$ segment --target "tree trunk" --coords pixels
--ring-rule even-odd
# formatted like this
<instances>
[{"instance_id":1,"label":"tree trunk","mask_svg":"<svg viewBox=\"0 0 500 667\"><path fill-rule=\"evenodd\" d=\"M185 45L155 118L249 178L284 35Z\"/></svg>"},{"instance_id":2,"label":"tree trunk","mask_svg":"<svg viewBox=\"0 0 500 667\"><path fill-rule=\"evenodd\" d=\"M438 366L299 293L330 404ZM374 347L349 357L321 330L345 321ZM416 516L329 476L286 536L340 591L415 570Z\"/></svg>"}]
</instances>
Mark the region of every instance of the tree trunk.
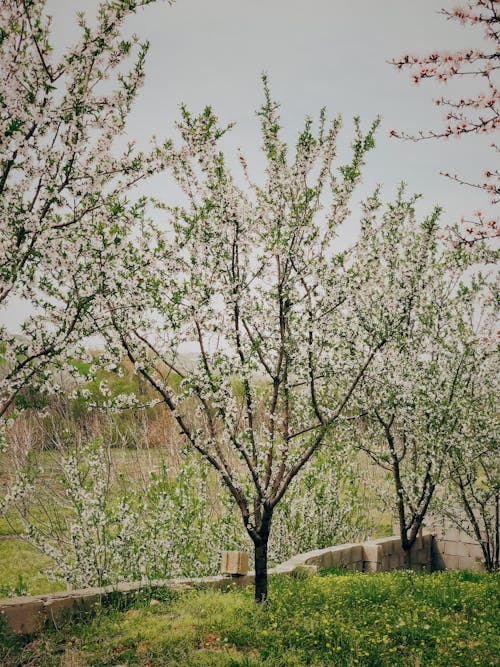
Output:
<instances>
[{"instance_id":1,"label":"tree trunk","mask_svg":"<svg viewBox=\"0 0 500 667\"><path fill-rule=\"evenodd\" d=\"M255 567L255 600L260 603L266 601L267 597L267 578L268 580L267 567L268 535L264 535L258 543L254 543Z\"/></svg>"},{"instance_id":2,"label":"tree trunk","mask_svg":"<svg viewBox=\"0 0 500 667\"><path fill-rule=\"evenodd\" d=\"M420 529L421 524L419 524L417 529L416 525L413 525L411 530L404 528L401 532L400 539L401 537L401 545L404 555L404 564L406 569L412 569L412 553L415 542L418 536L418 532Z\"/></svg>"},{"instance_id":3,"label":"tree trunk","mask_svg":"<svg viewBox=\"0 0 500 667\"><path fill-rule=\"evenodd\" d=\"M412 569L412 550L414 542L410 543L412 544L406 543L406 549L404 545L403 548L404 554L405 568L408 569Z\"/></svg>"}]
</instances>

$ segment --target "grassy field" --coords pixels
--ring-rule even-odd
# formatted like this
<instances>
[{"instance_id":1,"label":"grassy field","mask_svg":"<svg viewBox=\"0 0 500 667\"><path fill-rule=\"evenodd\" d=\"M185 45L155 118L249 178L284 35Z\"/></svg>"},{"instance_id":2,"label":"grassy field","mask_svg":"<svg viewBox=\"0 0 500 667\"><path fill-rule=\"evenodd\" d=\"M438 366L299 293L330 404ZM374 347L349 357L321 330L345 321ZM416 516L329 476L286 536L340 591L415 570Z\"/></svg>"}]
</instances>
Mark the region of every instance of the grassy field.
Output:
<instances>
[{"instance_id":1,"label":"grassy field","mask_svg":"<svg viewBox=\"0 0 500 667\"><path fill-rule=\"evenodd\" d=\"M500 627L498 575L445 572L428 575L404 572L378 574L351 574L325 573L304 578L272 578L270 588L270 601L258 607L253 601L251 589L226 592L195 592L156 594L156 599L144 598L130 609L99 608L90 620L72 623L34 638L4 636L0 662L6 667L25 665L75 667L137 665L143 667L293 667L361 666L380 667L465 667L498 665Z\"/></svg>"},{"instance_id":2,"label":"grassy field","mask_svg":"<svg viewBox=\"0 0 500 667\"><path fill-rule=\"evenodd\" d=\"M64 583L51 581L47 576L51 566L51 560L41 554L33 547L20 539L0 539L0 597L5 597L12 594L22 594L29 593L34 595L67 589Z\"/></svg>"}]
</instances>

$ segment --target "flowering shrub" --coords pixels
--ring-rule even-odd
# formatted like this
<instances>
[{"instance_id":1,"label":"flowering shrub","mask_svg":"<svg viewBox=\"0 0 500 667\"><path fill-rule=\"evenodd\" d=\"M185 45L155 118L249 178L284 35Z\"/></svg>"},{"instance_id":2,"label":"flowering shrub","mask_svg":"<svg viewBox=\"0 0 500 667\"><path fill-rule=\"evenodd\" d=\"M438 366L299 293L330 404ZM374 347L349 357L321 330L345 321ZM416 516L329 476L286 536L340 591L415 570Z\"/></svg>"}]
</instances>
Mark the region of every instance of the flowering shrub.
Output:
<instances>
[{"instance_id":1,"label":"flowering shrub","mask_svg":"<svg viewBox=\"0 0 500 667\"><path fill-rule=\"evenodd\" d=\"M51 576L78 587L183 576L192 577L219 574L222 550L245 549L249 546L227 492L196 456L187 455L175 471L163 464L151 472L145 483L133 482L122 472L117 472L112 450L97 441L68 451L51 452L51 465L56 467L60 484L43 477L44 471L35 465L19 471L2 503L2 512L21 519L25 539L53 560ZM357 493L349 467L345 466L342 473L325 459L309 466L304 477L294 482L293 493L276 514L274 536L271 546L271 558L279 563L296 553L355 538L364 527L354 506Z\"/></svg>"},{"instance_id":2,"label":"flowering shrub","mask_svg":"<svg viewBox=\"0 0 500 667\"><path fill-rule=\"evenodd\" d=\"M58 459L61 487L51 489L57 499L55 503L43 494L44 480L36 480L35 473L19 472L3 502L4 510L15 510L23 521L26 539L54 560L52 575L78 587L109 584L125 580L145 580L178 576L199 576L217 571L220 563L220 543L232 545L230 534L232 526L226 513L212 501L212 494L208 491L206 471L193 459L186 461L174 477L166 467L152 473L145 489L133 487L120 473L117 480L111 460L111 450L96 442L62 454ZM44 510L41 517L36 509L41 506Z\"/></svg>"},{"instance_id":3,"label":"flowering shrub","mask_svg":"<svg viewBox=\"0 0 500 667\"><path fill-rule=\"evenodd\" d=\"M294 555L338 544L360 541L368 535L371 528L364 503L361 497L359 484L360 474L353 460L353 453L343 449L343 457L333 460L330 454L324 452L307 464L302 475L293 481L290 490L278 507L273 518L273 530L271 536L269 549L270 559L276 563L283 562Z\"/></svg>"}]
</instances>

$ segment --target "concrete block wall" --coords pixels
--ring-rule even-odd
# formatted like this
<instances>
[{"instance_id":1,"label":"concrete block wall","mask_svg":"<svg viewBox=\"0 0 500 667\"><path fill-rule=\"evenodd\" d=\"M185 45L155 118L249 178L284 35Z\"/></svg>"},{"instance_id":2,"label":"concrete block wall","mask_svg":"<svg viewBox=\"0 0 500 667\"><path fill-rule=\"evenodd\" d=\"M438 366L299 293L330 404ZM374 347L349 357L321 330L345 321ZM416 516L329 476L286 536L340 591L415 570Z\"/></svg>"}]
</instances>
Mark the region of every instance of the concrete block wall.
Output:
<instances>
[{"instance_id":1,"label":"concrete block wall","mask_svg":"<svg viewBox=\"0 0 500 667\"><path fill-rule=\"evenodd\" d=\"M291 561L287 561L284 565L290 562L319 569L322 568L344 568L356 571L363 571L364 557L363 544L346 544L313 551L294 557Z\"/></svg>"},{"instance_id":2,"label":"concrete block wall","mask_svg":"<svg viewBox=\"0 0 500 667\"><path fill-rule=\"evenodd\" d=\"M0 600L0 612L1 622L5 622L12 631L19 634L32 634L40 632L47 624L56 625L74 614L91 613L96 604L105 603L107 599L118 595L126 600L127 596L131 599L142 591L151 591L168 588L178 590L196 587L208 587L214 589L226 589L232 586L247 586L254 582L253 573L236 578L221 576L192 579L155 580L148 582L124 582L113 586L99 587L35 596L12 597Z\"/></svg>"},{"instance_id":3,"label":"concrete block wall","mask_svg":"<svg viewBox=\"0 0 500 667\"><path fill-rule=\"evenodd\" d=\"M432 566L434 570L445 569L452 569L469 570L479 572L484 570L482 550L478 543L468 534L454 526L447 526L443 527L433 527L434 540L433 543L433 559Z\"/></svg>"},{"instance_id":4,"label":"concrete block wall","mask_svg":"<svg viewBox=\"0 0 500 667\"><path fill-rule=\"evenodd\" d=\"M0 601L0 615L13 632L25 634L38 633L46 624L55 624L77 612L90 613L94 605L113 595L132 596L145 589L151 591L161 588L182 589L202 586L214 589L226 589L232 586L245 586L254 583L254 572L249 572L246 576L232 577L218 576L195 579L182 579L124 583L113 586L80 590L33 597L8 598ZM313 551L295 556L289 560L269 570L269 574L280 575L290 575L299 568L314 571L323 568L338 567L360 572L374 572L408 568L399 537L387 537L358 544L346 544ZM418 537L412 552L411 568L415 570L456 569L483 570L480 547L464 534L452 531L435 535L429 532Z\"/></svg>"},{"instance_id":5,"label":"concrete block wall","mask_svg":"<svg viewBox=\"0 0 500 667\"><path fill-rule=\"evenodd\" d=\"M307 566L313 566L319 568L340 567L365 572L388 571L396 569L404 569L408 567L399 537L388 537L357 544L348 544L310 552L295 557L278 568L291 564ZM412 569L420 570L424 569L430 571L432 567L432 547L433 535L429 533L419 537L413 548L411 564Z\"/></svg>"}]
</instances>

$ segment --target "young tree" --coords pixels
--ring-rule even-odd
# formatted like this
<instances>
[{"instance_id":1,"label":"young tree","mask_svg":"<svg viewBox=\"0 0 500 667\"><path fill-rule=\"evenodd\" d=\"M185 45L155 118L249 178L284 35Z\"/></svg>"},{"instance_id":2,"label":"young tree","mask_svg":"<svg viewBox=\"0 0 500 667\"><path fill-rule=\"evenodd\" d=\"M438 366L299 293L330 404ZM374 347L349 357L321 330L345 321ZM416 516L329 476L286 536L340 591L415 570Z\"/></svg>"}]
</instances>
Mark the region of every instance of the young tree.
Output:
<instances>
[{"instance_id":1,"label":"young tree","mask_svg":"<svg viewBox=\"0 0 500 667\"><path fill-rule=\"evenodd\" d=\"M179 127L184 143L180 150L171 152L172 169L188 203L168 210L174 225L174 241L150 228L141 241L111 267L114 295L105 303L115 331L107 334L108 350L104 363L125 351L138 373L148 380L175 417L183 437L217 472L238 506L246 530L255 547L255 599L262 602L267 596L268 542L275 509L297 475L329 437L334 426L385 340L357 329L349 314L354 294L350 293L343 255L334 251L338 226L348 218L348 202L360 178L366 152L372 147L376 121L364 135L356 118L351 163L333 168L340 118L328 125L323 111L316 135L309 118L298 138L292 161L280 134L278 105L271 99L265 78L265 101L259 112L266 169L262 185L249 181L246 160L240 157L247 183L247 191L237 185L217 144L225 132L209 107L197 118L184 109ZM197 357L191 365L184 363L180 351L186 342L197 349ZM364 357L357 354L363 345Z\"/></svg>"},{"instance_id":2,"label":"young tree","mask_svg":"<svg viewBox=\"0 0 500 667\"><path fill-rule=\"evenodd\" d=\"M497 404L499 355L498 340L499 334L494 332L498 322L498 304L492 299L481 308L482 334L472 333L476 343L471 349L470 361L475 366L457 418L459 425L447 465L447 476L443 497L439 497L438 512L475 539L481 547L485 568L489 571L497 571L500 566L500 466L499 461L500 427Z\"/></svg>"},{"instance_id":3,"label":"young tree","mask_svg":"<svg viewBox=\"0 0 500 667\"><path fill-rule=\"evenodd\" d=\"M372 290L367 290L359 309L360 317L377 319L383 324L389 319L394 320L393 312L395 308L406 313L399 328L372 364L356 400L360 419L351 423L351 431L358 447L391 476L393 506L397 513L402 546L411 567L411 552L437 490L441 487L461 430L469 418L468 399L477 368L473 362L477 333L473 328L474 308L485 279L479 274L467 280L465 270L472 257L460 249L456 252L441 246L437 211L419 226L415 223L413 201L408 200L403 218L388 214L381 226L366 226L358 250L359 261L371 274Z\"/></svg>"},{"instance_id":4,"label":"young tree","mask_svg":"<svg viewBox=\"0 0 500 667\"><path fill-rule=\"evenodd\" d=\"M436 105L446 110L444 127L439 130L420 131L416 136L392 130L390 135L415 141L426 139L460 137L469 134L485 135L495 133L500 125L500 96L498 88L499 50L499 5L495 0L469 0L451 10L442 9L441 13L449 20L460 22L463 26L476 27L484 31L485 48L468 48L458 51L436 51L423 56L406 54L390 62L399 70L406 69L412 71L412 79L415 84L430 79L446 83L453 79L465 81L475 79L485 84L483 91L477 92L472 86L470 91L455 99L443 96L435 100ZM472 244L479 240L497 237L500 233L499 220L477 211L473 220L462 218L466 234L456 226L453 231L468 244ZM475 183L467 182L456 174L445 173L444 175L460 183L483 190L489 197L493 205L499 202L499 171L493 166L485 169L484 180ZM496 154L499 149L495 142L490 145Z\"/></svg>"},{"instance_id":5,"label":"young tree","mask_svg":"<svg viewBox=\"0 0 500 667\"><path fill-rule=\"evenodd\" d=\"M126 197L135 184L163 166L163 153L158 149L147 155L137 150L132 142L120 150L115 142L124 136L127 116L144 78L144 60L149 46L136 38L126 39L122 36L124 22L140 7L150 4L154 0L124 0L100 2L95 27L88 23L83 13L79 15L80 38L56 61L50 39L50 18L46 12L45 0L5 0L0 9L0 43L2 52L0 88L0 307L8 313L16 299L23 303L27 313L22 326L22 337L16 337L1 327L0 335L3 376L0 382L0 420L10 414L24 387L54 386L54 372L74 354L76 343L92 331L93 321L88 315L95 298L89 275L97 255L104 264L133 222L138 210L129 204ZM132 56L133 63L128 73L124 67Z\"/></svg>"}]
</instances>

